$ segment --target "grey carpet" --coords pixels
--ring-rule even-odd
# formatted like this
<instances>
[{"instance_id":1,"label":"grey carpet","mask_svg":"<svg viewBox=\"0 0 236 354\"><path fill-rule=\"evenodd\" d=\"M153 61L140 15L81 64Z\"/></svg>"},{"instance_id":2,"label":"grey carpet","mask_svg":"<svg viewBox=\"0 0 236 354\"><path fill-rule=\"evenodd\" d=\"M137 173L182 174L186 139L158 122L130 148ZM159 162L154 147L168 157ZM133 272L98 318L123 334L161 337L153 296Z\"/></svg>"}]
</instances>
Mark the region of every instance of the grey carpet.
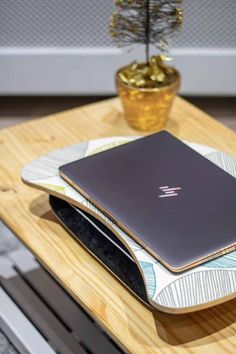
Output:
<instances>
[{"instance_id":1,"label":"grey carpet","mask_svg":"<svg viewBox=\"0 0 236 354\"><path fill-rule=\"evenodd\" d=\"M0 332L0 354L16 354L18 353L15 349L10 343L9 341L1 331Z\"/></svg>"},{"instance_id":2,"label":"grey carpet","mask_svg":"<svg viewBox=\"0 0 236 354\"><path fill-rule=\"evenodd\" d=\"M0 255L19 247L20 243L19 242L10 230L0 221ZM0 354L17 354L17 352L14 347L10 344L9 340L6 337L1 331L1 327L0 329Z\"/></svg>"},{"instance_id":3,"label":"grey carpet","mask_svg":"<svg viewBox=\"0 0 236 354\"><path fill-rule=\"evenodd\" d=\"M20 247L20 243L12 232L8 229L4 223L0 221L0 255L13 250L19 247Z\"/></svg>"}]
</instances>

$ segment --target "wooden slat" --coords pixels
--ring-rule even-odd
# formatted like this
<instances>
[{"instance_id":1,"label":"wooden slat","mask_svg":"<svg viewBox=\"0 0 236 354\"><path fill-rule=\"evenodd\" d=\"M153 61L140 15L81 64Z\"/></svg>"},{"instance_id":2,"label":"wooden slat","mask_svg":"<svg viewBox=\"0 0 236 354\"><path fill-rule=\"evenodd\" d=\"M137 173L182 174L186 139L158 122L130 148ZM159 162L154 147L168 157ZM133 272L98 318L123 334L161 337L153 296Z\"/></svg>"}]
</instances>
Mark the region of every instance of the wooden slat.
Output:
<instances>
[{"instance_id":1,"label":"wooden slat","mask_svg":"<svg viewBox=\"0 0 236 354\"><path fill-rule=\"evenodd\" d=\"M23 312L32 322L42 335L49 340L53 348L58 352L68 354L87 354L83 347L80 346L80 345L71 334L63 325L54 315L21 277L17 276L8 279L2 279L1 282L2 289L6 291Z\"/></svg>"},{"instance_id":2,"label":"wooden slat","mask_svg":"<svg viewBox=\"0 0 236 354\"><path fill-rule=\"evenodd\" d=\"M185 315L169 315L150 311L133 296L66 233L56 221L49 209L47 197L44 193L35 190L24 185L20 180L20 172L23 165L35 158L52 150L77 142L100 137L119 135L137 135L137 132L128 127L124 119L118 99L113 99L58 114L0 131L0 215L19 237L81 305L82 305L127 352L138 353L235 353L236 343L236 299L227 303L202 312ZM236 134L221 125L204 113L190 104L177 97L167 127L169 131L180 138L209 145L236 155Z\"/></svg>"}]
</instances>

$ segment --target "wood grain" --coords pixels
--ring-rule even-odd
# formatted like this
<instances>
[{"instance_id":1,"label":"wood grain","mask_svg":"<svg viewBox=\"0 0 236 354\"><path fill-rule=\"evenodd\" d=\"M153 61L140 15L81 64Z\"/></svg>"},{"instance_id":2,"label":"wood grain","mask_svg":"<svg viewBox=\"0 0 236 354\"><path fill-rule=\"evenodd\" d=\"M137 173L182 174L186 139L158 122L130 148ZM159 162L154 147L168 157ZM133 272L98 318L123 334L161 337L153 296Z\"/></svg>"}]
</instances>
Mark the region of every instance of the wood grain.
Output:
<instances>
[{"instance_id":1,"label":"wood grain","mask_svg":"<svg viewBox=\"0 0 236 354\"><path fill-rule=\"evenodd\" d=\"M70 236L63 229L56 221L49 208L47 195L23 184L20 179L20 173L22 166L41 155L58 148L74 143L94 138L118 135L137 135L137 132L128 127L123 117L120 102L116 98L58 114L0 131L0 216L36 256L70 293L104 328L128 353L235 353L236 343L236 299L210 309L186 315L168 315L156 311L152 312L141 303L116 280ZM220 124L198 109L178 97L171 112L167 128L171 132L180 138L211 146L236 155L236 134Z\"/></svg>"}]
</instances>

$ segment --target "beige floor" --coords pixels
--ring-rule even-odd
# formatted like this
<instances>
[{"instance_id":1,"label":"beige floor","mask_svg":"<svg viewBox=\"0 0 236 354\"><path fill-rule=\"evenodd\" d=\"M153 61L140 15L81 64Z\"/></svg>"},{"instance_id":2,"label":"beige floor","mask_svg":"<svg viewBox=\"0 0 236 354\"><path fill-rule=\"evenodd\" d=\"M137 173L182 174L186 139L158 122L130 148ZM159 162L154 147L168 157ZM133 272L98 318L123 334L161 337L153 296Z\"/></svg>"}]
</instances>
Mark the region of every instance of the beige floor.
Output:
<instances>
[{"instance_id":1,"label":"beige floor","mask_svg":"<svg viewBox=\"0 0 236 354\"><path fill-rule=\"evenodd\" d=\"M53 113L76 107L103 99L105 97L0 97L0 129L9 126L14 125L27 120L34 119ZM188 97L187 99L200 108L227 126L236 131L236 98Z\"/></svg>"}]
</instances>

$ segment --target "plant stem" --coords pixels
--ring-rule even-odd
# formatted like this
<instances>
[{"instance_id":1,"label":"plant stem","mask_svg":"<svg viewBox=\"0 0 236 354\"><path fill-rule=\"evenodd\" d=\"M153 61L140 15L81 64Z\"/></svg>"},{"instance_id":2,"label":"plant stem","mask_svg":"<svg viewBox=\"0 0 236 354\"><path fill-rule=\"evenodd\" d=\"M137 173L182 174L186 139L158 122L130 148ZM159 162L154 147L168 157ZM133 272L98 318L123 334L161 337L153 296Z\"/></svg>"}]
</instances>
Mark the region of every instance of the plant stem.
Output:
<instances>
[{"instance_id":1,"label":"plant stem","mask_svg":"<svg viewBox=\"0 0 236 354\"><path fill-rule=\"evenodd\" d=\"M149 4L150 0L146 0L146 45L145 43L146 49L145 47L146 51L146 62L148 65L149 59L149 46L150 24Z\"/></svg>"}]
</instances>

